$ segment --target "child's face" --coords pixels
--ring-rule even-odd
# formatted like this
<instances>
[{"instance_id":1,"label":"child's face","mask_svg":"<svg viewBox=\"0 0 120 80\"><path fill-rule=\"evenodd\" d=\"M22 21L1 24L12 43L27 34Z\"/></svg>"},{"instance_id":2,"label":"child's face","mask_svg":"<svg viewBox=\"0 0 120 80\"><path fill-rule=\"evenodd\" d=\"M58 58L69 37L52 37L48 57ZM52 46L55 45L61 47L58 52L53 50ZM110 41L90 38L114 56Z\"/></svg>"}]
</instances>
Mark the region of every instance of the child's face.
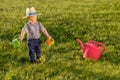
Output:
<instances>
[{"instance_id":1,"label":"child's face","mask_svg":"<svg viewBox=\"0 0 120 80\"><path fill-rule=\"evenodd\" d=\"M31 16L29 17L29 21L33 23L33 24L36 23L37 19L37 15L33 16Z\"/></svg>"}]
</instances>

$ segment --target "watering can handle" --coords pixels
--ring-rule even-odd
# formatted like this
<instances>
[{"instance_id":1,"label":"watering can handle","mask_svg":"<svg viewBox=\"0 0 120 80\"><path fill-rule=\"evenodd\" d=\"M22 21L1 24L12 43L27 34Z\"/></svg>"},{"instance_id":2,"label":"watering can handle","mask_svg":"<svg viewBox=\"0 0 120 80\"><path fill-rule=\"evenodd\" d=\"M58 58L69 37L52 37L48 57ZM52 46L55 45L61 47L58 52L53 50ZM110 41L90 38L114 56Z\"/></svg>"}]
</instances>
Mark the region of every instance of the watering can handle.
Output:
<instances>
[{"instance_id":1,"label":"watering can handle","mask_svg":"<svg viewBox=\"0 0 120 80\"><path fill-rule=\"evenodd\" d=\"M18 40L19 35L15 35L13 38L13 40L16 39ZM21 44L21 41L20 42Z\"/></svg>"},{"instance_id":2,"label":"watering can handle","mask_svg":"<svg viewBox=\"0 0 120 80\"><path fill-rule=\"evenodd\" d=\"M13 38L13 39L17 38L18 40L19 35L15 35Z\"/></svg>"},{"instance_id":3,"label":"watering can handle","mask_svg":"<svg viewBox=\"0 0 120 80\"><path fill-rule=\"evenodd\" d=\"M103 49L101 53L102 54L106 51L106 47L103 43L94 41L95 40L90 40L92 41L88 41L88 43L92 43L97 44L103 47Z\"/></svg>"}]
</instances>

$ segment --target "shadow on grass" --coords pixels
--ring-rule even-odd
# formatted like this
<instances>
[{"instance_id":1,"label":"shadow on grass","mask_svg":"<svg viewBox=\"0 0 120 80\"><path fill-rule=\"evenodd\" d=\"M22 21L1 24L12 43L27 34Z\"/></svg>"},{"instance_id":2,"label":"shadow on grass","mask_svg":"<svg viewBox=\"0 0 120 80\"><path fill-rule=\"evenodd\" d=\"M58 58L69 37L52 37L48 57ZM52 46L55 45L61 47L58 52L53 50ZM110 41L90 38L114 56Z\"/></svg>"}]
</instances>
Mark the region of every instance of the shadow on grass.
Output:
<instances>
[{"instance_id":1,"label":"shadow on grass","mask_svg":"<svg viewBox=\"0 0 120 80\"><path fill-rule=\"evenodd\" d=\"M109 63L119 65L120 64L119 60L120 62L120 56L114 55L109 55L109 53L105 54L99 59L101 62L106 61ZM119 54L118 52L117 54ZM113 52L113 54L114 54L114 53Z\"/></svg>"},{"instance_id":2,"label":"shadow on grass","mask_svg":"<svg viewBox=\"0 0 120 80\"><path fill-rule=\"evenodd\" d=\"M69 66L59 63L60 64L56 63L50 63L52 62L48 63L49 67L54 68L53 72L50 73L47 77L51 78L59 75L60 76L65 78L63 79L76 80L81 80L79 79L84 80L89 80L87 79L92 80L119 80L119 76L118 78L119 75L113 76L108 75L103 72L93 72L89 70L85 70L87 69L83 70L85 69L83 68L76 69L76 65L72 64L74 65ZM83 67L85 66L83 65L79 65ZM49 74L49 71L48 72Z\"/></svg>"},{"instance_id":3,"label":"shadow on grass","mask_svg":"<svg viewBox=\"0 0 120 80\"><path fill-rule=\"evenodd\" d=\"M28 58L23 56L19 57L21 55L15 54L3 53L5 54L0 54L1 61L0 62L2 65L6 65L10 63L14 66L16 66L16 64L18 65L21 64L19 65L26 63L30 62L29 61Z\"/></svg>"}]
</instances>

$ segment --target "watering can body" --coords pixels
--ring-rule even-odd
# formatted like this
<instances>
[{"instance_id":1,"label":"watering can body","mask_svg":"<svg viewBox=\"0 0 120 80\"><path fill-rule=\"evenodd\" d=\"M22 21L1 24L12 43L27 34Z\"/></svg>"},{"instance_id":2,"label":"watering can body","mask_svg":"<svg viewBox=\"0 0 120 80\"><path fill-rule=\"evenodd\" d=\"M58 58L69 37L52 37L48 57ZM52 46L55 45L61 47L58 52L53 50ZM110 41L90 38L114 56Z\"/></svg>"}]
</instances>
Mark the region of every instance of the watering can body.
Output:
<instances>
[{"instance_id":1,"label":"watering can body","mask_svg":"<svg viewBox=\"0 0 120 80\"><path fill-rule=\"evenodd\" d=\"M17 37L19 37L19 35L17 35L13 38L12 43L12 45L15 47L20 47L21 44Z\"/></svg>"},{"instance_id":2,"label":"watering can body","mask_svg":"<svg viewBox=\"0 0 120 80\"><path fill-rule=\"evenodd\" d=\"M101 55L100 50L101 50L100 47L98 47L95 45L91 43L87 43L85 49L83 57L86 58L95 59L93 60L98 60Z\"/></svg>"},{"instance_id":3,"label":"watering can body","mask_svg":"<svg viewBox=\"0 0 120 80\"><path fill-rule=\"evenodd\" d=\"M83 57L87 59L96 60L94 61L98 60L105 51L106 49L105 45L99 42L93 41L89 41L85 44L87 45L85 47L80 39L77 39L77 41L80 45L82 48L83 53Z\"/></svg>"},{"instance_id":4,"label":"watering can body","mask_svg":"<svg viewBox=\"0 0 120 80\"><path fill-rule=\"evenodd\" d=\"M49 47L50 46L54 44L54 39L52 38L48 39L47 38L46 43Z\"/></svg>"},{"instance_id":5,"label":"watering can body","mask_svg":"<svg viewBox=\"0 0 120 80\"><path fill-rule=\"evenodd\" d=\"M12 45L15 47L19 47L20 45L20 43L18 39L13 39L12 41Z\"/></svg>"}]
</instances>

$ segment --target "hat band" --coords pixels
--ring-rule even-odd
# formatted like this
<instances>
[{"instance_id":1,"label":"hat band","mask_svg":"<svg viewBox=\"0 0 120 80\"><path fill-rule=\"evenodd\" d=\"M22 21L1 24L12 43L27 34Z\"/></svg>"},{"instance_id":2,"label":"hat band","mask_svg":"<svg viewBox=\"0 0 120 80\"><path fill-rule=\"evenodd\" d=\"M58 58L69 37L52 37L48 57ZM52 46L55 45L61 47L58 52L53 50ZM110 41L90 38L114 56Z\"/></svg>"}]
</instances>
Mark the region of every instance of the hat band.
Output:
<instances>
[{"instance_id":1,"label":"hat band","mask_svg":"<svg viewBox=\"0 0 120 80\"><path fill-rule=\"evenodd\" d=\"M38 14L35 12L30 13L28 14L29 16Z\"/></svg>"}]
</instances>

